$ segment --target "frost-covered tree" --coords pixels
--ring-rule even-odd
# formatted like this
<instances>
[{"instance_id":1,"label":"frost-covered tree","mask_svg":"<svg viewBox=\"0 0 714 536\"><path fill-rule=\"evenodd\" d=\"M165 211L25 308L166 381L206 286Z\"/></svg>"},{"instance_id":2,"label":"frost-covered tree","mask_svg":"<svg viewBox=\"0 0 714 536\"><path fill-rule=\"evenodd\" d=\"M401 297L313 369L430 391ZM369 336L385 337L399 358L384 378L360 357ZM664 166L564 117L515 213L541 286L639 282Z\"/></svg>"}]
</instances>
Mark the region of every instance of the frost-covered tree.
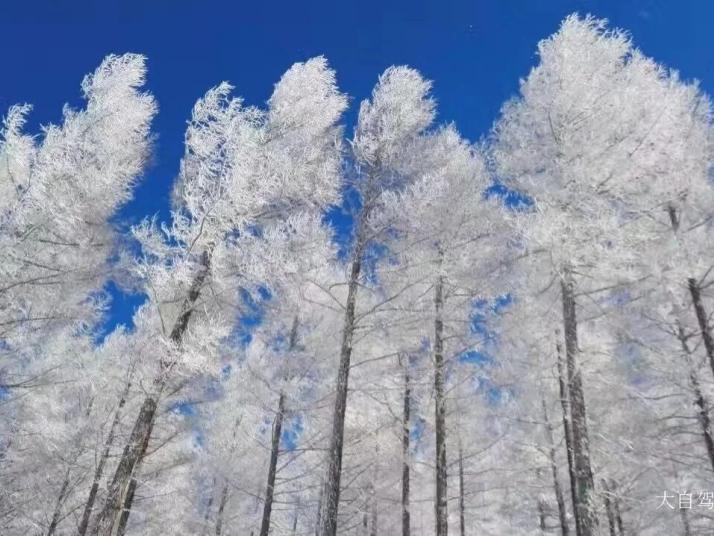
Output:
<instances>
[{"instance_id":1,"label":"frost-covered tree","mask_svg":"<svg viewBox=\"0 0 714 536\"><path fill-rule=\"evenodd\" d=\"M140 465L150 439L158 400L172 375L211 368L220 341L230 333L238 288L261 283L252 277L250 258L242 250L257 242L270 251L271 244L260 237L272 225L282 226L283 234L301 234L315 220L301 216L336 200L340 159L339 118L347 103L336 87L334 74L323 57L294 65L277 84L265 110L244 106L241 100L230 96L231 88L226 82L209 91L195 106L186 137L186 151L175 191L175 205L171 226L158 229L149 222L134 230L145 255L137 263L137 272L145 286L161 333L153 355L145 357L154 363L153 385L143 404L110 486L106 503L98 518L95 533L115 533L123 510L131 509L125 504L132 476Z\"/></svg>"},{"instance_id":2,"label":"frost-covered tree","mask_svg":"<svg viewBox=\"0 0 714 536\"><path fill-rule=\"evenodd\" d=\"M507 104L495 129L494 155L499 175L532 198L536 208L522 219L522 233L534 260L540 258L545 280L554 276L561 289L564 345L568 376L578 529L582 536L593 534L597 523L593 505L594 480L590 455L582 371L578 363L579 352L576 313L579 278L587 277L606 286L613 284L605 274L626 277L639 236L633 232L635 216L628 210L620 194L622 185L646 176L658 164L647 157L667 148L651 133L657 131L656 117L662 103L642 97L637 88L645 77L642 72L648 62L634 47L625 32L607 30L604 21L570 16L563 23L559 32L539 44L539 63L521 85L520 97Z\"/></svg>"},{"instance_id":3,"label":"frost-covered tree","mask_svg":"<svg viewBox=\"0 0 714 536\"><path fill-rule=\"evenodd\" d=\"M85 77L81 86L87 106L78 110L65 106L62 124L45 126L40 137L23 134L22 128L31 107L27 105L13 106L5 118L0 135L0 329L1 384L4 389L38 383L38 377L26 377L21 364L42 354L37 347L53 336L67 336L94 326L104 307L103 287L113 271L108 259L116 247L116 236L110 220L120 206L131 198L133 188L142 171L150 150L149 124L157 109L152 95L142 92L146 71L144 57L135 53L119 56L108 56L94 73Z\"/></svg>"},{"instance_id":4,"label":"frost-covered tree","mask_svg":"<svg viewBox=\"0 0 714 536\"><path fill-rule=\"evenodd\" d=\"M101 362L107 379L114 378L115 363L99 360L92 350L91 334L107 303L103 292L106 281L122 269L121 264L109 262L119 243L111 220L120 206L131 198L133 187L140 176L150 151L149 124L157 108L152 96L141 91L145 76L145 57L134 54L107 57L93 74L86 76L81 86L87 106L78 110L65 106L62 124L45 126L41 136L34 137L21 132L30 106L13 106L5 119L0 139L0 326L0 384L4 393L2 413L4 427L2 453L8 470L3 476L10 506L3 524L11 531L39 530L50 535L59 530L67 515L67 506L75 507L86 474L85 463L94 446L86 439L102 428L102 421L116 401L100 377Z\"/></svg>"},{"instance_id":5,"label":"frost-covered tree","mask_svg":"<svg viewBox=\"0 0 714 536\"><path fill-rule=\"evenodd\" d=\"M23 534L28 531L39 531L44 534L62 534L69 530L84 530L83 519L92 508L103 472L113 451L117 434L121 432L121 414L127 405L134 407L136 391L130 388L133 373L132 352L126 352L126 336L118 331L99 348L93 348L91 339L75 337L45 345L46 354L39 366L44 372L44 382L9 400L9 419L3 423L3 464L1 476L4 488L3 505L9 509L2 525L8 534Z\"/></svg>"},{"instance_id":6,"label":"frost-covered tree","mask_svg":"<svg viewBox=\"0 0 714 536\"><path fill-rule=\"evenodd\" d=\"M382 270L381 276L393 287L398 280L402 289L389 312L400 311L402 318L411 315L419 322L419 317L433 326L433 336L429 336L433 352L435 413L434 418L436 469L435 489L437 534L447 534L447 500L446 403L445 382L449 363L458 360L459 355L475 346L469 324L474 302L491 291L490 279L494 277L501 258L499 254L507 239L503 217L496 200L485 199L489 178L480 154L463 141L453 127L447 127L423 139L419 149L414 152L410 174L416 180L402 192L388 194L380 219L383 227L389 228L393 239L388 242L394 263ZM425 336L431 330L425 329L417 338Z\"/></svg>"},{"instance_id":7,"label":"frost-covered tree","mask_svg":"<svg viewBox=\"0 0 714 536\"><path fill-rule=\"evenodd\" d=\"M676 230L679 214L675 208L692 197L692 210L684 209L692 223L686 230L694 232L708 221L707 199L712 195L707 181L711 143L709 105L694 86L689 86L637 50L625 32L607 29L604 20L569 16L556 34L538 45L540 61L522 84L520 97L507 104L494 131L494 157L499 175L532 198L535 210L519 218L532 269L542 271L543 287L559 283L561 292L568 403L572 457L578 534L591 535L597 525L595 491L580 355L591 357L611 352L614 332L593 342L593 355L581 353L575 312L580 306L580 315L603 314L623 300L624 292L638 278L650 278L654 271L675 271L667 254L652 263L652 237L663 228ZM697 269L685 261L689 275L683 274L676 278L679 285L706 270L707 262L699 256ZM601 311L586 310L585 299ZM700 327L706 342L708 330L706 323ZM644 274L636 266L645 259ZM691 291L695 304L699 301L694 287Z\"/></svg>"},{"instance_id":8,"label":"frost-covered tree","mask_svg":"<svg viewBox=\"0 0 714 536\"><path fill-rule=\"evenodd\" d=\"M29 534L94 536L242 534L256 536L402 536L490 534L583 536L706 532L713 518L707 504L714 481L714 339L710 325L713 137L711 102L701 89L637 50L628 34L592 17L569 16L538 48L538 61L481 146L463 139L454 125L433 127L436 111L430 82L409 67L389 67L358 111L353 137L346 142L339 121L348 103L324 57L296 64L284 74L264 108L246 105L225 82L208 91L192 109L168 223L149 218L123 236L113 226L118 208L130 198L150 152L149 124L157 106L142 89L146 70L142 55L109 56L81 85L87 102L35 137L22 133L29 106L11 107L0 133L0 525L9 536ZM146 296L129 326L95 337L109 298L108 281L130 284Z\"/></svg>"},{"instance_id":9,"label":"frost-covered tree","mask_svg":"<svg viewBox=\"0 0 714 536\"><path fill-rule=\"evenodd\" d=\"M407 156L434 119L434 102L429 96L430 84L416 71L406 67L391 67L383 73L373 91L371 99L362 102L352 145L355 167L355 176L350 189L359 199L353 218L353 228L348 258L346 283L347 293L344 309L344 323L336 385L332 430L328 450L324 505L320 536L336 536L339 504L345 421L352 346L357 322L356 308L358 292L364 278L363 266L379 241L381 229L370 228L370 219L380 211L384 192L401 188L412 179L404 174L403 165Z\"/></svg>"}]
</instances>

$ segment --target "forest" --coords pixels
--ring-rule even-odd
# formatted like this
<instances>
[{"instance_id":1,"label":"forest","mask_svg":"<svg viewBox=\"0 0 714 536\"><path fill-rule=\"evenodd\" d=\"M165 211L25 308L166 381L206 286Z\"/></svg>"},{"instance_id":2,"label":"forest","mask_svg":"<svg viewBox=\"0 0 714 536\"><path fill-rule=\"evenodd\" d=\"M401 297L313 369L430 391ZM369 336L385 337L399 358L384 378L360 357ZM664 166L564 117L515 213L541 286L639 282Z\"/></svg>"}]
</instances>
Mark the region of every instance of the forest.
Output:
<instances>
[{"instance_id":1,"label":"forest","mask_svg":"<svg viewBox=\"0 0 714 536\"><path fill-rule=\"evenodd\" d=\"M60 122L26 133L31 106L19 103L6 110L0 132L0 533L4 536L448 536L629 536L708 535L714 532L714 337L711 317L714 311L714 121L710 96L637 48L629 33L594 17L573 14L537 46L534 65L481 140L466 140L455 125L440 123L431 81L409 66L391 66L379 76L369 98L357 104L338 87L337 74L323 56L297 63L284 72L264 107L248 106L227 81L207 90L187 117L184 152L172 187L170 220L150 216L134 226L121 225L119 214L146 175L156 138L152 124L160 105L146 89L146 58L139 54L111 55L81 81L83 107L64 106ZM113 294L110 287L143 297L130 323L102 334Z\"/></svg>"}]
</instances>

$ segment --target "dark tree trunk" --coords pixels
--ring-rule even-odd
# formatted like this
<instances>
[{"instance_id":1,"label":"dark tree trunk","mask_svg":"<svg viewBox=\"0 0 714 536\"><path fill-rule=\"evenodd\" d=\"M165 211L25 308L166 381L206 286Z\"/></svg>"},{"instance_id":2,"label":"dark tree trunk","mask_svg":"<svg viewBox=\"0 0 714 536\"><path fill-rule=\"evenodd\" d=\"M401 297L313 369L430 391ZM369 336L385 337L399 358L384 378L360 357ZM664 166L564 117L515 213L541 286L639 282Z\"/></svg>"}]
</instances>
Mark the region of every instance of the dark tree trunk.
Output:
<instances>
[{"instance_id":1,"label":"dark tree trunk","mask_svg":"<svg viewBox=\"0 0 714 536\"><path fill-rule=\"evenodd\" d=\"M352 344L355 326L355 308L361 270L361 260L363 251L361 223L366 215L360 217L357 234L357 244L352 261L348 285L348 292L345 313L338 373L336 383L336 392L331 436L328 453L327 474L325 486L320 536L336 536L338 511L340 495L340 485L342 462L345 417L347 400L349 373L352 350Z\"/></svg>"},{"instance_id":2,"label":"dark tree trunk","mask_svg":"<svg viewBox=\"0 0 714 536\"><path fill-rule=\"evenodd\" d=\"M126 445L113 479L108 490L108 496L94 528L93 534L103 536L114 536L127 499L131 496L129 489L135 473L137 463L145 453L150 435L157 406L154 397L147 397L144 401L127 445ZM126 480L126 486L123 485Z\"/></svg>"},{"instance_id":3,"label":"dark tree trunk","mask_svg":"<svg viewBox=\"0 0 714 536\"><path fill-rule=\"evenodd\" d=\"M680 518L682 522L683 528L683 536L692 536L691 528L688 517L688 513L687 509L683 508L679 508Z\"/></svg>"},{"instance_id":4,"label":"dark tree trunk","mask_svg":"<svg viewBox=\"0 0 714 536\"><path fill-rule=\"evenodd\" d=\"M701 334L711 369L714 375L714 341L712 338L711 329L708 322L708 316L704 307L701 295L701 290L697 281L693 278L688 278L688 286L694 308L700 329Z\"/></svg>"},{"instance_id":5,"label":"dark tree trunk","mask_svg":"<svg viewBox=\"0 0 714 536\"><path fill-rule=\"evenodd\" d=\"M153 381L156 393L145 398L133 428L132 433L120 460L109 488L105 505L99 515L93 535L102 536L116 536L119 523L124 515L128 518L133 500L133 493L128 493L131 483L143 460L151 435L159 397L173 364L161 360L161 374ZM201 269L194 279L182 306L182 310L175 323L170 334L171 341L180 348L182 339L194 310L194 306L200 295L201 290L210 270L210 252L204 250L201 261Z\"/></svg>"},{"instance_id":6,"label":"dark tree trunk","mask_svg":"<svg viewBox=\"0 0 714 536\"><path fill-rule=\"evenodd\" d=\"M402 440L402 536L410 536L411 530L410 511L410 432L411 387L410 382L409 360L407 356L404 363L404 394Z\"/></svg>"},{"instance_id":7,"label":"dark tree trunk","mask_svg":"<svg viewBox=\"0 0 714 536\"><path fill-rule=\"evenodd\" d=\"M567 514L564 497L558 474L558 468L556 456L555 444L553 434L553 429L549 419L546 402L542 397L542 409L546 434L546 438L548 443L549 455L554 492L557 504L562 536L569 536L569 527L567 519Z\"/></svg>"},{"instance_id":8,"label":"dark tree trunk","mask_svg":"<svg viewBox=\"0 0 714 536\"><path fill-rule=\"evenodd\" d=\"M572 438L572 432L570 408L569 396L565 369L560 342L556 342L556 347L559 391L563 416L563 426L569 476L573 514L575 522L575 528L576 536L580 536L580 528L578 514L576 507L577 501L576 482L574 468ZM559 337L559 332L556 331L556 336Z\"/></svg>"},{"instance_id":9,"label":"dark tree trunk","mask_svg":"<svg viewBox=\"0 0 714 536\"><path fill-rule=\"evenodd\" d=\"M124 536L129 517L132 507L138 482L137 477L138 472L136 470L130 481L124 501L116 532L117 536ZM150 428L144 439L143 449L141 454L140 461L144 458L152 432L154 421L152 418L150 425Z\"/></svg>"},{"instance_id":10,"label":"dark tree trunk","mask_svg":"<svg viewBox=\"0 0 714 536\"><path fill-rule=\"evenodd\" d=\"M298 523L300 508L300 502L298 498L298 502L294 513L292 531L292 536L297 536L297 531Z\"/></svg>"},{"instance_id":11,"label":"dark tree trunk","mask_svg":"<svg viewBox=\"0 0 714 536\"><path fill-rule=\"evenodd\" d=\"M615 494L614 501L614 508L616 524L617 528L618 528L619 536L625 536L623 520L620 507L620 498ZM613 486L613 490L615 489Z\"/></svg>"},{"instance_id":12,"label":"dark tree trunk","mask_svg":"<svg viewBox=\"0 0 714 536\"><path fill-rule=\"evenodd\" d=\"M570 402L574 472L576 484L576 503L575 508L578 512L578 518L580 526L580 536L596 536L598 521L592 503L594 492L594 480L591 466L587 425L587 416L581 372L577 363L578 347L576 309L574 282L571 269L565 268L561 283L566 360L568 376L568 389Z\"/></svg>"},{"instance_id":13,"label":"dark tree trunk","mask_svg":"<svg viewBox=\"0 0 714 536\"><path fill-rule=\"evenodd\" d=\"M62 506L64 503L69 486L71 469L68 467L66 470L62 485L56 501L51 521L48 527L47 536L52 536L55 532L60 520Z\"/></svg>"},{"instance_id":14,"label":"dark tree trunk","mask_svg":"<svg viewBox=\"0 0 714 536\"><path fill-rule=\"evenodd\" d=\"M94 507L100 483L103 476L104 468L109 457L118 425L121 417L122 410L126 403L131 386L131 380L129 380L121 396L111 424L109 430L100 459L94 473L92 484L87 501L84 508L80 524L78 528L78 536L85 536Z\"/></svg>"},{"instance_id":15,"label":"dark tree trunk","mask_svg":"<svg viewBox=\"0 0 714 536\"><path fill-rule=\"evenodd\" d=\"M461 440L459 440L458 462L459 480L459 510L460 532L460 536L466 536L465 515L465 500L464 477L463 454L463 450Z\"/></svg>"},{"instance_id":16,"label":"dark tree trunk","mask_svg":"<svg viewBox=\"0 0 714 536\"><path fill-rule=\"evenodd\" d=\"M687 279L687 284L697 319L712 373L714 374L714 342L708 320L708 316L703 303L701 295L701 289L695 278L691 277ZM680 220L675 207L670 204L667 209L669 215L671 226L676 237L678 235Z\"/></svg>"},{"instance_id":17,"label":"dark tree trunk","mask_svg":"<svg viewBox=\"0 0 714 536\"><path fill-rule=\"evenodd\" d=\"M260 536L268 536L270 529L271 516L279 450L284 412L285 395L282 391L279 396L278 407L273 428L268 476L261 528L260 532Z\"/></svg>"},{"instance_id":18,"label":"dark tree trunk","mask_svg":"<svg viewBox=\"0 0 714 536\"><path fill-rule=\"evenodd\" d=\"M124 536L126 529L137 486L137 482L136 477L133 477L130 482L127 492L124 504L118 523L116 532L117 536Z\"/></svg>"},{"instance_id":19,"label":"dark tree trunk","mask_svg":"<svg viewBox=\"0 0 714 536\"><path fill-rule=\"evenodd\" d=\"M296 536L297 535L298 517L298 512L296 511L293 519L292 536Z\"/></svg>"},{"instance_id":20,"label":"dark tree trunk","mask_svg":"<svg viewBox=\"0 0 714 536\"><path fill-rule=\"evenodd\" d=\"M615 481L603 479L602 484L604 492L604 502L608 520L609 529L611 536L625 536L622 517L620 509L620 500L617 494L617 485Z\"/></svg>"},{"instance_id":21,"label":"dark tree trunk","mask_svg":"<svg viewBox=\"0 0 714 536\"><path fill-rule=\"evenodd\" d=\"M714 438L712 435L710 411L709 404L702 391L698 375L691 358L691 351L689 347L685 333L680 323L677 324L678 333L678 337L683 350L689 371L690 384L694 395L694 401L698 409L698 420L700 424L705 445L712 470L714 470Z\"/></svg>"},{"instance_id":22,"label":"dark tree trunk","mask_svg":"<svg viewBox=\"0 0 714 536\"><path fill-rule=\"evenodd\" d=\"M603 480L602 484L604 492L603 496L604 504L608 521L609 535L612 536L618 536L617 532L616 519L613 503L611 499L611 494L609 489L605 480Z\"/></svg>"},{"instance_id":23,"label":"dark tree trunk","mask_svg":"<svg viewBox=\"0 0 714 536\"><path fill-rule=\"evenodd\" d=\"M280 442L285 411L285 393L281 391L278 402L278 407L273 428L268 476L260 536L268 536L270 529L272 507L273 501L278 459L279 455ZM298 317L295 316L290 333L288 351L289 353L294 351L297 345L298 327Z\"/></svg>"},{"instance_id":24,"label":"dark tree trunk","mask_svg":"<svg viewBox=\"0 0 714 536\"><path fill-rule=\"evenodd\" d=\"M436 495L435 500L436 536L448 536L447 488L446 434L446 406L444 390L443 321L443 307L444 303L443 288L444 284L443 277L438 276L435 287L434 362L435 428L436 464Z\"/></svg>"},{"instance_id":25,"label":"dark tree trunk","mask_svg":"<svg viewBox=\"0 0 714 536\"><path fill-rule=\"evenodd\" d=\"M226 483L223 487L219 503L219 507L217 513L215 532L216 536L220 536L222 533L223 516L225 508L228 498L228 487Z\"/></svg>"},{"instance_id":26,"label":"dark tree trunk","mask_svg":"<svg viewBox=\"0 0 714 536\"><path fill-rule=\"evenodd\" d=\"M547 529L546 518L546 507L545 502L542 498L538 500L539 527L541 533L544 535Z\"/></svg>"}]
</instances>

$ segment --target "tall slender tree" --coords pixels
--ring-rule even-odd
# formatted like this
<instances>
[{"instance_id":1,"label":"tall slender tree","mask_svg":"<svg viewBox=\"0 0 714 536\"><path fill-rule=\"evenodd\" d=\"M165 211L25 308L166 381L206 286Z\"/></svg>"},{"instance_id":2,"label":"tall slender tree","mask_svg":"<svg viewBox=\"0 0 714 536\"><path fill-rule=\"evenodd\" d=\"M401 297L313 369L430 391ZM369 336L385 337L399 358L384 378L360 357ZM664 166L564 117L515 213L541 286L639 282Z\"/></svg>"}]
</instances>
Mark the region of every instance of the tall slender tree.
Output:
<instances>
[{"instance_id":1,"label":"tall slender tree","mask_svg":"<svg viewBox=\"0 0 714 536\"><path fill-rule=\"evenodd\" d=\"M431 86L416 70L405 67L393 67L386 70L374 89L371 99L362 102L352 145L357 176L351 188L359 195L358 207L353 217L353 229L347 280L347 295L344 307L344 324L337 377L332 429L327 454L327 471L321 529L321 536L335 536L337 531L337 517L339 507L345 420L350 367L354 334L358 319L356 313L357 297L366 255L378 239L371 221L380 211L383 193L400 188L411 178L401 175L404 163L414 145L432 123L434 115L434 103L428 94Z\"/></svg>"},{"instance_id":2,"label":"tall slender tree","mask_svg":"<svg viewBox=\"0 0 714 536\"><path fill-rule=\"evenodd\" d=\"M138 267L162 324L166 351L157 361L158 366L151 393L145 399L110 485L105 505L98 518L95 534L115 534L131 481L143 459L150 439L159 400L168 380L180 365L197 366L189 360L198 354L191 344L203 345L195 313L200 306L202 323L211 335L214 345L222 327L215 321L224 303L214 293L232 279L230 270L240 263L238 244L254 225L268 225L276 218L294 216L301 211L313 209L335 200L339 157L338 121L347 101L336 89L334 73L322 57L292 66L276 86L266 111L243 106L240 99L230 97L231 86L225 83L211 90L195 106L186 139L186 150L177 187L173 226L163 236L150 225L144 225L135 233L144 247L145 257ZM204 293L209 284L214 292ZM287 224L297 225L300 221L294 220Z\"/></svg>"}]
</instances>

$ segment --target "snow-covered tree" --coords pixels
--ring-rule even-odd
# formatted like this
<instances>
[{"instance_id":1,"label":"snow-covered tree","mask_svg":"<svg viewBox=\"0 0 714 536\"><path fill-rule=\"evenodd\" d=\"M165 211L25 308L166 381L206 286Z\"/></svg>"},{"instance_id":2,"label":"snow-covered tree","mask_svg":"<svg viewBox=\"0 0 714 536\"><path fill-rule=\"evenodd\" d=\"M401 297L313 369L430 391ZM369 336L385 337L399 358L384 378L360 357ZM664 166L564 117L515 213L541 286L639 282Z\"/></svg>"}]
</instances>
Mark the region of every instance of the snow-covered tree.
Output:
<instances>
[{"instance_id":1,"label":"snow-covered tree","mask_svg":"<svg viewBox=\"0 0 714 536\"><path fill-rule=\"evenodd\" d=\"M320 536L336 536L339 504L345 421L351 357L355 330L359 319L356 310L358 293L364 276L363 266L378 244L382 230L371 228L370 221L381 209L384 193L402 188L414 179L404 174L404 163L434 119L434 102L429 96L431 83L423 79L418 72L407 67L391 67L383 73L373 91L371 99L362 102L352 145L355 165L354 178L349 177L348 193L358 197L353 217L353 227L348 259L346 283L347 293L344 309L344 323L336 385L332 430L328 449L327 472L321 530Z\"/></svg>"},{"instance_id":2,"label":"snow-covered tree","mask_svg":"<svg viewBox=\"0 0 714 536\"><path fill-rule=\"evenodd\" d=\"M322 57L292 66L276 86L265 110L244 106L240 98L230 97L231 85L224 83L212 89L195 105L186 136L186 151L175 191L175 205L171 226L158 229L149 221L134 231L143 249L143 258L137 261L137 274L143 281L161 329L153 355L144 357L154 363L153 387L145 400L109 488L108 500L98 518L95 533L111 532L118 525L121 511L131 508L126 502L129 484L148 447L160 395L174 374L211 369L221 340L229 335L234 320L239 287L260 284L261 280L252 278L250 256L243 253L243 245L259 243L270 252L270 240L260 241L260 232L270 239L269 226L279 226L285 233L298 235L314 227L314 219L303 216L336 200L340 162L340 128L336 125L347 101L335 86L335 75Z\"/></svg>"},{"instance_id":3,"label":"snow-covered tree","mask_svg":"<svg viewBox=\"0 0 714 536\"><path fill-rule=\"evenodd\" d=\"M538 43L538 62L503 109L489 136L476 145L460 136L456 125L437 126L431 83L410 67L388 67L358 111L351 139L339 125L349 100L337 88L336 75L322 56L294 65L281 77L265 107L247 105L223 82L195 102L166 222L150 217L124 234L117 222L151 153L150 121L158 108L144 86L145 58L135 54L109 57L81 84L87 105L77 111L66 106L61 122L34 136L23 133L30 106L12 106L0 130L0 527L10 536L29 534L95 536L229 534L260 536L406 536L486 534L608 536L704 533L710 527L714 476L714 337L710 323L712 255L714 133L711 102L701 88L637 50L628 34L590 16L570 15L555 34ZM114 282L146 296L129 325L98 336Z\"/></svg>"},{"instance_id":4,"label":"snow-covered tree","mask_svg":"<svg viewBox=\"0 0 714 536\"><path fill-rule=\"evenodd\" d=\"M144 56L126 53L122 56L108 56L93 74L86 76L81 85L87 107L77 110L65 106L62 124L46 126L38 138L22 132L30 105L13 106L5 117L0 136L0 295L0 353L2 364L0 384L6 389L36 383L37 377L29 378L24 374L22 363L41 355L41 343L55 336L65 337L93 327L103 311L103 288L113 269L109 262L110 255L115 252L117 238L110 220L120 206L131 198L133 188L142 172L150 151L149 125L157 109L153 97L141 91L146 72Z\"/></svg>"}]
</instances>

